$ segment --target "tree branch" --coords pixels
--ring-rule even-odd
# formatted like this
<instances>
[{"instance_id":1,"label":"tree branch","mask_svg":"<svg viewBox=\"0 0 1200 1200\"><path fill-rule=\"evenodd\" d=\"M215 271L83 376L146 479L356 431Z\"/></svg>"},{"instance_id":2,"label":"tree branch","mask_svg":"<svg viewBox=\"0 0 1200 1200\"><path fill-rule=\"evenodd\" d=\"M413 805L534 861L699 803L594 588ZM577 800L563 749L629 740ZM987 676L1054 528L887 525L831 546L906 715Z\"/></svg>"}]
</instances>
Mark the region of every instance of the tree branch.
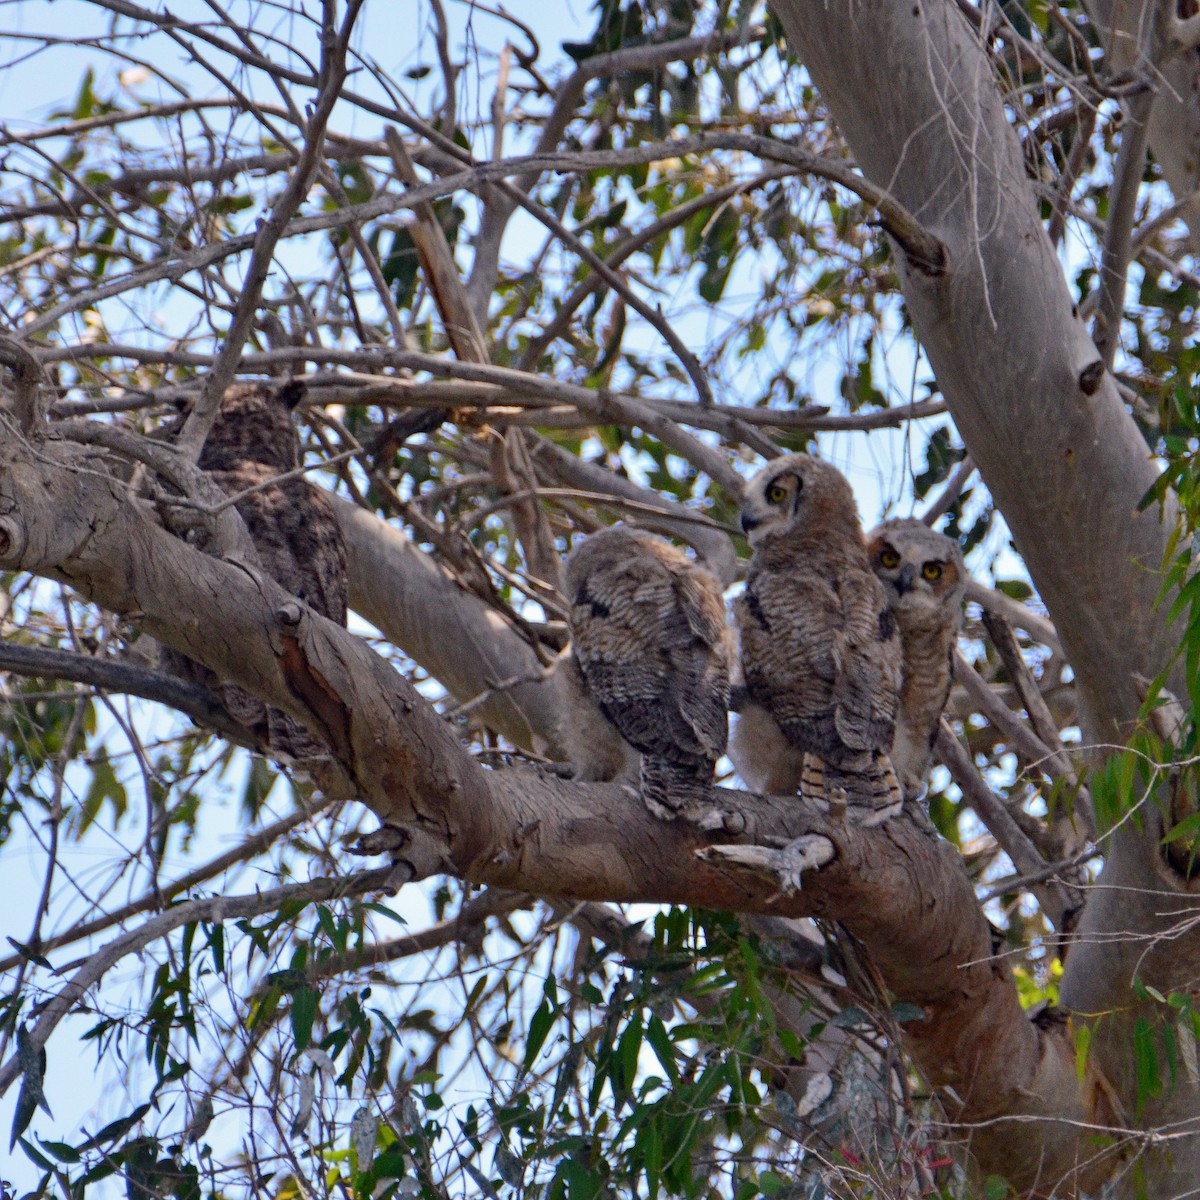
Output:
<instances>
[{"instance_id":1,"label":"tree branch","mask_svg":"<svg viewBox=\"0 0 1200 1200\"><path fill-rule=\"evenodd\" d=\"M542 895L602 900L700 904L725 910L836 918L867 947L896 998L923 1006L928 1019L904 1026L910 1050L955 1119L975 1120L998 1112L1048 1111L1086 1121L1093 1109L1075 1080L1073 1056L1023 1016L1008 967L990 960L990 937L958 854L901 819L865 829L836 814L809 813L792 798L713 790L713 801L738 839L765 847L818 836L830 846L834 858L791 897L751 872L705 863L694 852L731 834L705 834L685 823L658 821L621 786L572 783L533 769L483 771L409 683L346 630L298 606L272 580L200 553L153 524L112 478L71 469L70 447L49 442L39 455L12 439L0 445L0 567L52 577L301 721L328 744L337 769L321 780L324 788L360 797L393 832L386 841L396 862L389 877L417 878L447 870L469 881ZM234 903L221 897L202 910L180 906L95 957L47 1007L33 1035L42 1039L116 958L202 912L214 920ZM1081 1159L1080 1135L1064 1124L1048 1126L1037 1146L1045 1179L1069 1173ZM9 1063L0 1082L10 1083L17 1069ZM978 1140L986 1163L988 1137Z\"/></svg>"},{"instance_id":2,"label":"tree branch","mask_svg":"<svg viewBox=\"0 0 1200 1200\"><path fill-rule=\"evenodd\" d=\"M65 651L20 645L11 641L0 642L0 669L29 677L70 681L109 691L136 696L170 706L190 717L198 725L216 732L240 745L251 746L246 729L235 721L213 693L206 688L145 667Z\"/></svg>"},{"instance_id":3,"label":"tree branch","mask_svg":"<svg viewBox=\"0 0 1200 1200\"><path fill-rule=\"evenodd\" d=\"M326 126L346 76L346 54L355 20L364 0L348 0L342 27L335 32L331 21L332 9L326 10L330 23L322 28L322 61L317 102L306 125L304 147L284 191L256 233L236 312L200 397L188 415L177 438L177 446L195 461L218 413L224 393L234 379L246 340L252 327L277 244L308 193L318 169Z\"/></svg>"}]
</instances>

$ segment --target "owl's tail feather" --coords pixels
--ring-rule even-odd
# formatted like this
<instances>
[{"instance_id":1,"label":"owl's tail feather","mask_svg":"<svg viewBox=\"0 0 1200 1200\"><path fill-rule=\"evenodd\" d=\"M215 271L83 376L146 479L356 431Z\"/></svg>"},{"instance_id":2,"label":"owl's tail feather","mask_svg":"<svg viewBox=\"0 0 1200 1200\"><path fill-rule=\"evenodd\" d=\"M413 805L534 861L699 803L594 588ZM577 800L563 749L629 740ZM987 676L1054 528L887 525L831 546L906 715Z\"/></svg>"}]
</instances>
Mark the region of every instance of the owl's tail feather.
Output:
<instances>
[{"instance_id":1,"label":"owl's tail feather","mask_svg":"<svg viewBox=\"0 0 1200 1200\"><path fill-rule=\"evenodd\" d=\"M903 806L903 791L887 755L875 752L849 759L834 767L813 753L805 753L801 776L800 795L823 811L839 806L849 808L856 823L869 827L877 825L899 813Z\"/></svg>"}]
</instances>

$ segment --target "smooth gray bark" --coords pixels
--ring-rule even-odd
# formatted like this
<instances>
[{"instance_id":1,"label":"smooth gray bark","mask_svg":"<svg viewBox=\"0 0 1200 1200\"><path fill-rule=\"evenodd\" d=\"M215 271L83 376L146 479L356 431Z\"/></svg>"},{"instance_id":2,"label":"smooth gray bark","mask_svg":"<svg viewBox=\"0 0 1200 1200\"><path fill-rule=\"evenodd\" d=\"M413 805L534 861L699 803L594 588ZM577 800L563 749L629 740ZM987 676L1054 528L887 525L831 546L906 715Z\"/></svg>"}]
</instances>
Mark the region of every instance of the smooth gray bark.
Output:
<instances>
[{"instance_id":1,"label":"smooth gray bark","mask_svg":"<svg viewBox=\"0 0 1200 1200\"><path fill-rule=\"evenodd\" d=\"M1164 62L1156 63L1151 77L1154 90L1154 102L1149 121L1149 145L1177 202L1184 205L1179 217L1188 224L1190 251L1200 250L1200 198L1195 195L1200 186L1200 55L1195 48L1174 53ZM1108 68L1113 74L1137 68L1150 9L1162 0L1086 0L1085 6L1097 28L1108 55Z\"/></svg>"},{"instance_id":2,"label":"smooth gray bark","mask_svg":"<svg viewBox=\"0 0 1200 1200\"><path fill-rule=\"evenodd\" d=\"M547 674L529 644L503 616L458 584L450 573L412 543L402 531L347 501L331 496L348 547L352 607L439 681L460 704L485 696L474 710L479 719L520 747L559 758L555 734L558 713L562 710L558 681Z\"/></svg>"},{"instance_id":3,"label":"smooth gray bark","mask_svg":"<svg viewBox=\"0 0 1200 1200\"><path fill-rule=\"evenodd\" d=\"M1170 659L1173 641L1155 604L1168 529L1155 509L1138 510L1158 471L1108 375L1094 391L1080 385L1097 356L1040 221L1016 143L978 36L950 0L773 0L773 7L867 177L888 190L949 248L948 270L934 277L900 262L904 293L914 324L965 444L1004 515L1076 673L1085 736L1094 743L1118 742L1128 733L1139 709L1135 676L1154 677ZM1191 975L1199 947L1191 934L1147 956L1148 939L1172 926L1187 895L1160 867L1156 820L1118 835L1066 965L1063 1003L1088 1014L1136 1005L1129 984L1134 971L1166 992ZM1182 1076L1160 1105L1148 1105L1139 1122L1131 1088L1132 1039L1113 1022L1101 1021L1094 1052L1134 1125L1195 1116L1200 1092ZM1155 1196L1200 1176L1200 1142L1189 1136L1145 1157Z\"/></svg>"}]
</instances>

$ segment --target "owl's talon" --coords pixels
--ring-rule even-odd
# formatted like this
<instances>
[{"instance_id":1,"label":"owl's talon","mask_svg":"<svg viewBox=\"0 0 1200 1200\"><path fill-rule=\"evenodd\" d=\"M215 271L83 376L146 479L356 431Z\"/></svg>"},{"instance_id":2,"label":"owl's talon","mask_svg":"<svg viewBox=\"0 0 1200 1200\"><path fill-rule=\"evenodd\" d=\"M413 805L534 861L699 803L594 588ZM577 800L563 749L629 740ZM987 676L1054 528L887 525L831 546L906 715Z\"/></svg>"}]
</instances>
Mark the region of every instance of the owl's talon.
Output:
<instances>
[{"instance_id":1,"label":"owl's talon","mask_svg":"<svg viewBox=\"0 0 1200 1200\"><path fill-rule=\"evenodd\" d=\"M862 828L875 828L897 816L903 811L903 803L898 801L881 808L870 810L866 810L859 808L854 809L853 823ZM857 813L865 814L859 817Z\"/></svg>"}]
</instances>

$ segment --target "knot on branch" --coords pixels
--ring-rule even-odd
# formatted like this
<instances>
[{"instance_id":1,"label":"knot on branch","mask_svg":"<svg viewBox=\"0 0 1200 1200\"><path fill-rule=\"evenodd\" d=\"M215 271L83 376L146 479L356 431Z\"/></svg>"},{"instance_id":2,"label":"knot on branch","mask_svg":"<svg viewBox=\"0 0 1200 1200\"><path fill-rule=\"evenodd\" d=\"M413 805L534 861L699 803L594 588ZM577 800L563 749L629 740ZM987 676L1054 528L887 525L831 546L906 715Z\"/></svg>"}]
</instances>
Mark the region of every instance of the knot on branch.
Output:
<instances>
[{"instance_id":1,"label":"knot on branch","mask_svg":"<svg viewBox=\"0 0 1200 1200\"><path fill-rule=\"evenodd\" d=\"M0 336L0 364L8 368L12 375L14 388L13 399L20 428L26 436L34 438L41 437L45 430L45 416L42 392L45 378L40 362L24 344L9 336Z\"/></svg>"},{"instance_id":2,"label":"knot on branch","mask_svg":"<svg viewBox=\"0 0 1200 1200\"><path fill-rule=\"evenodd\" d=\"M449 861L448 848L443 839L415 825L384 824L380 828L365 835L349 847L350 853L362 855L391 854L392 868L388 878L388 886L394 888L452 869Z\"/></svg>"},{"instance_id":3,"label":"knot on branch","mask_svg":"<svg viewBox=\"0 0 1200 1200\"><path fill-rule=\"evenodd\" d=\"M282 625L289 629L293 630L298 627L303 615L303 608L297 600L287 600L275 610L275 615Z\"/></svg>"},{"instance_id":4,"label":"knot on branch","mask_svg":"<svg viewBox=\"0 0 1200 1200\"><path fill-rule=\"evenodd\" d=\"M24 523L15 515L0 516L0 564L11 567L18 567L22 561L27 540Z\"/></svg>"}]
</instances>

